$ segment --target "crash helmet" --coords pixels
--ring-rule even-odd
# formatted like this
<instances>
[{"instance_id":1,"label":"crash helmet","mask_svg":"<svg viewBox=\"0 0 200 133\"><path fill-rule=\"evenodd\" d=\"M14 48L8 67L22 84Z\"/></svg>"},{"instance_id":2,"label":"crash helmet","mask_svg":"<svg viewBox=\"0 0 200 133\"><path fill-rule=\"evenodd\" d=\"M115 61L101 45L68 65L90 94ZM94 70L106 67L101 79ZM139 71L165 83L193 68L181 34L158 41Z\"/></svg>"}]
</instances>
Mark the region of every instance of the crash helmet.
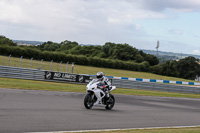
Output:
<instances>
[{"instance_id":1,"label":"crash helmet","mask_svg":"<svg viewBox=\"0 0 200 133\"><path fill-rule=\"evenodd\" d=\"M98 72L96 75L97 80L98 79L102 79L104 75L104 73L102 72Z\"/></svg>"}]
</instances>

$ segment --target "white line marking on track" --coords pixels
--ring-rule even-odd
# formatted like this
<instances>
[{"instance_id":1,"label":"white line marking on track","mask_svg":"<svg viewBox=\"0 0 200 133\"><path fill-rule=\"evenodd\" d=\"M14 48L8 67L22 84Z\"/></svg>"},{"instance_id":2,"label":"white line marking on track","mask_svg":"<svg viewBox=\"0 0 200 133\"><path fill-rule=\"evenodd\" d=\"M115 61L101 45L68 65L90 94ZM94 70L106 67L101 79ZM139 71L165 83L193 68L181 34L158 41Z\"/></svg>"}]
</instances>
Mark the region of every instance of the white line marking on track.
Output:
<instances>
[{"instance_id":1,"label":"white line marking on track","mask_svg":"<svg viewBox=\"0 0 200 133\"><path fill-rule=\"evenodd\" d=\"M172 128L178 128L176 129L181 128L189 128L200 127L200 125L195 125L193 126L178 126L164 127L154 127L140 128L131 128L117 129L108 129L94 130L82 130L68 131L57 131L43 132L26 132L29 133L66 133L81 132L87 132L102 131L110 131L125 130L129 130L144 129L163 129L161 128L165 129Z\"/></svg>"}]
</instances>

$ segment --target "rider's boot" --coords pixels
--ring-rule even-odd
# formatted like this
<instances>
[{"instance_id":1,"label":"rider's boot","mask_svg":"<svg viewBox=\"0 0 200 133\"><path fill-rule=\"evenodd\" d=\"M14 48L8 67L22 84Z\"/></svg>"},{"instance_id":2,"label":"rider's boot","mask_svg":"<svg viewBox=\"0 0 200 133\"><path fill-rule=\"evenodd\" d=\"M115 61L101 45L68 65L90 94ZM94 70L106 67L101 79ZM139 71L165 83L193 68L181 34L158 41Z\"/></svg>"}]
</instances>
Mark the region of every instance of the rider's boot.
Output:
<instances>
[{"instance_id":1,"label":"rider's boot","mask_svg":"<svg viewBox=\"0 0 200 133\"><path fill-rule=\"evenodd\" d=\"M110 96L108 90L106 92L105 90L105 95L108 99Z\"/></svg>"},{"instance_id":2,"label":"rider's boot","mask_svg":"<svg viewBox=\"0 0 200 133\"><path fill-rule=\"evenodd\" d=\"M96 102L95 101L94 105L102 104L101 99L102 98L98 98Z\"/></svg>"}]
</instances>

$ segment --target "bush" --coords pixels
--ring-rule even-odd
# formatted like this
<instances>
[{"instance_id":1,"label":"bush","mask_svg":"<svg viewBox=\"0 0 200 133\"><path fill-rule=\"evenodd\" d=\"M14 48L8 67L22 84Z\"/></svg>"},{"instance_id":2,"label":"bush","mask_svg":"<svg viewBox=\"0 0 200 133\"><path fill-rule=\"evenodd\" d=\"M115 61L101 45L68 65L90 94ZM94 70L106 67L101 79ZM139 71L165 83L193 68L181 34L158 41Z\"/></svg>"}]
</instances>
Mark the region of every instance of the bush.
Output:
<instances>
[{"instance_id":1,"label":"bush","mask_svg":"<svg viewBox=\"0 0 200 133\"><path fill-rule=\"evenodd\" d=\"M163 68L159 65L154 65L156 66L151 66L150 71L155 74L161 74L161 69Z\"/></svg>"}]
</instances>

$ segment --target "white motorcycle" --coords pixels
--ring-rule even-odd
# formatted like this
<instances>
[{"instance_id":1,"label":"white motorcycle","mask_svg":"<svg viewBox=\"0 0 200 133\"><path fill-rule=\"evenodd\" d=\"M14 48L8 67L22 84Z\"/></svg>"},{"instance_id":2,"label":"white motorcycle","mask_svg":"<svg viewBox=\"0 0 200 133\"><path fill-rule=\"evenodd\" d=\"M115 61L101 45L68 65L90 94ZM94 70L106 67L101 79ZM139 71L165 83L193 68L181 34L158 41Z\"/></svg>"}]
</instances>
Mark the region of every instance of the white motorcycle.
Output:
<instances>
[{"instance_id":1,"label":"white motorcycle","mask_svg":"<svg viewBox=\"0 0 200 133\"><path fill-rule=\"evenodd\" d=\"M104 88L104 86L100 84L99 80L97 79L93 79L93 80L88 83L90 84L87 84L86 88L87 94L84 99L84 104L87 109L91 109L93 106L97 105L101 105L105 106L106 109L110 110L114 107L115 101L115 99L113 95L112 94L108 94L113 90L116 89L116 86L112 86L110 89Z\"/></svg>"}]
</instances>

